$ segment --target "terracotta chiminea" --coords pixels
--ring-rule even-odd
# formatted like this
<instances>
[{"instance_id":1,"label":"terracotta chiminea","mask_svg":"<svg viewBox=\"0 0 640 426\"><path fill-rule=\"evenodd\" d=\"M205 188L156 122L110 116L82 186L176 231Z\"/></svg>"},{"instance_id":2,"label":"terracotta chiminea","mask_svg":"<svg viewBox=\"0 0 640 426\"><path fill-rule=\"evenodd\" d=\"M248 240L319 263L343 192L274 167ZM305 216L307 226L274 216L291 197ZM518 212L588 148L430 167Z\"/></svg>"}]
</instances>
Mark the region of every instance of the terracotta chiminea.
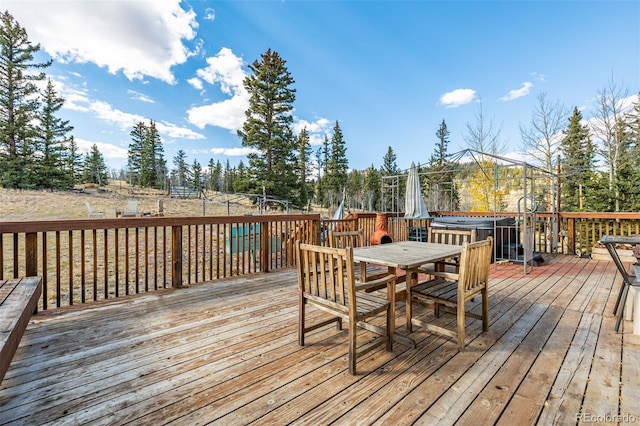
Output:
<instances>
[{"instance_id":1,"label":"terracotta chiminea","mask_svg":"<svg viewBox=\"0 0 640 426\"><path fill-rule=\"evenodd\" d=\"M375 228L375 232L371 236L369 240L370 244L373 245L392 243L393 241L391 234L389 234L387 226L387 215L383 213L377 213L376 217Z\"/></svg>"}]
</instances>

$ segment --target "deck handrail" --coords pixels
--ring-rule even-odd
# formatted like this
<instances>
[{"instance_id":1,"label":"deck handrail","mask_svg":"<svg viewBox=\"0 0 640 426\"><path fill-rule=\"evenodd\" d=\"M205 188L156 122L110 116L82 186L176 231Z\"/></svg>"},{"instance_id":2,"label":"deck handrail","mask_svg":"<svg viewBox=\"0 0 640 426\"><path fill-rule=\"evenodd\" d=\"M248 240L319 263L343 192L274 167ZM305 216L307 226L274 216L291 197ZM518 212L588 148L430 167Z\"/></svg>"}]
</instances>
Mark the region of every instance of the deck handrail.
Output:
<instances>
[{"instance_id":1,"label":"deck handrail","mask_svg":"<svg viewBox=\"0 0 640 426\"><path fill-rule=\"evenodd\" d=\"M295 214L289 215L174 217L157 217L102 219L83 219L0 222L0 278L43 275L43 295L39 308L46 309L173 287L178 288L201 282L239 275L291 267L295 265L293 248L296 240L319 244L320 215L316 214Z\"/></svg>"},{"instance_id":2,"label":"deck handrail","mask_svg":"<svg viewBox=\"0 0 640 426\"><path fill-rule=\"evenodd\" d=\"M365 244L375 229L376 213L351 213L343 220L322 220L318 214L220 216L157 217L28 221L0 221L0 279L43 275L43 295L38 308L46 309L172 287L178 287L239 275L264 272L295 266L294 246L296 240L320 244L328 243L321 238L327 229L363 230ZM543 213L537 212L533 222L534 250L541 253L588 254L604 235L622 236L640 234L640 213ZM411 222L392 218L401 217L402 213L388 213L389 231L395 241L408 240ZM442 215L515 217L515 212L441 212ZM558 221L559 243L551 245L551 231L556 225ZM419 219L418 226L428 226L429 219Z\"/></svg>"}]
</instances>

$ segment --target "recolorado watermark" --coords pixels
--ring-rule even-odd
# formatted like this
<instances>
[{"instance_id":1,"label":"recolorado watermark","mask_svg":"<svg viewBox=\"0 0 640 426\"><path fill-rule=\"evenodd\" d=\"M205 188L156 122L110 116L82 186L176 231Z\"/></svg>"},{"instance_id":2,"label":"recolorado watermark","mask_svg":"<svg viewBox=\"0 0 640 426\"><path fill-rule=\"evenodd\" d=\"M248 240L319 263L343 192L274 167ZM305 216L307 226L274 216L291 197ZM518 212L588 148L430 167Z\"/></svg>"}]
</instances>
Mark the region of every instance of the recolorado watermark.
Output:
<instances>
[{"instance_id":1,"label":"recolorado watermark","mask_svg":"<svg viewBox=\"0 0 640 426\"><path fill-rule=\"evenodd\" d=\"M586 412L581 413L576 413L576 420L580 422L587 423L592 423L596 424L601 423L607 424L606 423L622 424L627 423L634 423L638 422L638 417L633 414L598 414Z\"/></svg>"}]
</instances>

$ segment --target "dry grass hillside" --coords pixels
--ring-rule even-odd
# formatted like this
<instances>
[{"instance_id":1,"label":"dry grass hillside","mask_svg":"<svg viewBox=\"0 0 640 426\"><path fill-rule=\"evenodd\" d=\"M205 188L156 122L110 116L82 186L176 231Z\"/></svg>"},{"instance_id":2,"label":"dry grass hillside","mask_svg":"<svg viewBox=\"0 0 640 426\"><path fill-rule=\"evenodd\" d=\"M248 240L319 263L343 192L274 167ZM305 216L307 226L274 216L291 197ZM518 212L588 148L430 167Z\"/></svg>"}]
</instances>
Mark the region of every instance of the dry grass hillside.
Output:
<instances>
[{"instance_id":1,"label":"dry grass hillside","mask_svg":"<svg viewBox=\"0 0 640 426\"><path fill-rule=\"evenodd\" d=\"M249 199L236 196L214 195L205 203L200 199L188 199L174 198L162 192L141 190L130 191L127 183L116 181L111 183L105 188L100 188L90 186L78 187L73 191L37 191L17 190L0 188L0 220L8 221L21 220L43 220L87 218L89 214L84 202L88 202L93 209L104 212L106 218L116 218L116 211L124 210L129 200L138 200L138 213L144 213L155 214L158 209L158 200L163 200L164 216L203 216L203 203L205 215L242 215L250 213L257 213L257 209Z\"/></svg>"}]
</instances>

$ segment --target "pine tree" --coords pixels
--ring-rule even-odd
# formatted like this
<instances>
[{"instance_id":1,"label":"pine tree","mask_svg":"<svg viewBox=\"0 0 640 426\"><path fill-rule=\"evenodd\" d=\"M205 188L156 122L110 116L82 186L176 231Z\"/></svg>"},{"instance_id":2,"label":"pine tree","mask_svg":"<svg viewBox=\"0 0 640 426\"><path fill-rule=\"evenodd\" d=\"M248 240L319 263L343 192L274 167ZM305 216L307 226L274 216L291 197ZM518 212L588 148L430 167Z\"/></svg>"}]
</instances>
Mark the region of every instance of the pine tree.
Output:
<instances>
[{"instance_id":1,"label":"pine tree","mask_svg":"<svg viewBox=\"0 0 640 426\"><path fill-rule=\"evenodd\" d=\"M130 134L132 140L128 148L128 159L127 166L129 173L129 181L130 185L135 186L140 185L140 178L142 167L142 155L144 142L146 138L147 130L146 125L141 121L136 124L131 131Z\"/></svg>"},{"instance_id":2,"label":"pine tree","mask_svg":"<svg viewBox=\"0 0 640 426\"><path fill-rule=\"evenodd\" d=\"M380 170L381 177L398 175L400 170L399 169L396 162L396 156L391 146L390 145L383 159L383 164ZM381 195L384 201L384 205L380 205L381 209L388 211L392 211L394 207L395 202L394 198L398 195L399 188L391 188L386 186L382 190Z\"/></svg>"},{"instance_id":3,"label":"pine tree","mask_svg":"<svg viewBox=\"0 0 640 426\"><path fill-rule=\"evenodd\" d=\"M36 82L46 79L45 73L37 71L51 65L51 61L43 62L33 62L34 56L40 49L40 44L34 45L28 40L27 31L6 11L0 14L0 186L19 188L33 188L37 183L37 172L34 163L36 128L40 105Z\"/></svg>"},{"instance_id":4,"label":"pine tree","mask_svg":"<svg viewBox=\"0 0 640 426\"><path fill-rule=\"evenodd\" d=\"M346 148L342 133L338 121L336 121L331 140L331 146L325 179L325 189L331 196L340 197L347 183L348 160L346 156Z\"/></svg>"},{"instance_id":5,"label":"pine tree","mask_svg":"<svg viewBox=\"0 0 640 426\"><path fill-rule=\"evenodd\" d=\"M240 193L246 193L249 183L248 171L243 161L240 161L237 167L229 169L229 174L230 184L233 192Z\"/></svg>"},{"instance_id":6,"label":"pine tree","mask_svg":"<svg viewBox=\"0 0 640 426\"><path fill-rule=\"evenodd\" d=\"M220 160L217 160L214 171L214 190L217 191L221 192L222 190L223 174L223 169Z\"/></svg>"},{"instance_id":7,"label":"pine tree","mask_svg":"<svg viewBox=\"0 0 640 426\"><path fill-rule=\"evenodd\" d=\"M84 162L83 173L83 183L93 183L99 186L104 186L108 184L108 174L104 159L96 144L93 144L89 153L86 154Z\"/></svg>"},{"instance_id":8,"label":"pine tree","mask_svg":"<svg viewBox=\"0 0 640 426\"><path fill-rule=\"evenodd\" d=\"M561 142L561 147L563 154L561 161L562 172L561 183L561 197L562 211L592 211L600 197L595 194L596 189L593 185L594 179L594 163L595 149L591 139L588 127L582 124L582 113L575 107L569 121L568 127L563 132L564 136Z\"/></svg>"},{"instance_id":9,"label":"pine tree","mask_svg":"<svg viewBox=\"0 0 640 426\"><path fill-rule=\"evenodd\" d=\"M39 124L37 128L36 149L38 159L35 185L46 188L58 188L67 189L73 186L74 177L65 172L66 157L68 153L70 137L66 135L74 129L70 126L68 120L63 120L55 116L64 104L64 99L59 98L50 78L44 93L43 106Z\"/></svg>"},{"instance_id":10,"label":"pine tree","mask_svg":"<svg viewBox=\"0 0 640 426\"><path fill-rule=\"evenodd\" d=\"M162 141L155 122L151 119L143 152L143 182L150 187L160 188L166 179L167 170L166 161L164 158L164 151Z\"/></svg>"},{"instance_id":11,"label":"pine tree","mask_svg":"<svg viewBox=\"0 0 640 426\"><path fill-rule=\"evenodd\" d=\"M396 162L396 156L391 146L389 146L387 152L383 158L383 164L380 171L383 176L395 175L399 173L399 169Z\"/></svg>"},{"instance_id":12,"label":"pine tree","mask_svg":"<svg viewBox=\"0 0 640 426\"><path fill-rule=\"evenodd\" d=\"M297 205L304 206L308 204L310 198L309 189L307 181L311 172L310 167L310 157L311 153L310 136L306 128L303 128L298 137L298 165L299 175L298 179L300 183L300 187L298 197L298 201Z\"/></svg>"},{"instance_id":13,"label":"pine tree","mask_svg":"<svg viewBox=\"0 0 640 426\"><path fill-rule=\"evenodd\" d=\"M617 170L616 183L616 193L618 194L620 211L637 211L639 206L638 197L637 179L640 174L638 170L636 159L636 149L633 136L626 120L620 120L617 124L619 127L616 132L621 141L620 145L621 157Z\"/></svg>"},{"instance_id":14,"label":"pine tree","mask_svg":"<svg viewBox=\"0 0 640 426\"><path fill-rule=\"evenodd\" d=\"M261 194L263 185L267 195L285 199L292 199L298 187L296 171L290 166L295 160L295 138L290 127L293 120L292 112L295 99L295 90L291 87L294 81L286 67L286 62L275 52L270 49L261 56L261 61L255 61L249 67L253 74L245 78L243 84L250 96L249 107L245 113L246 117L242 130L237 131L243 146L255 149L258 153L248 153L250 184L249 191Z\"/></svg>"},{"instance_id":15,"label":"pine tree","mask_svg":"<svg viewBox=\"0 0 640 426\"><path fill-rule=\"evenodd\" d=\"M202 168L199 162L195 158L193 164L191 168L191 175L190 182L191 188L195 189L198 195L200 195L203 189L203 183Z\"/></svg>"},{"instance_id":16,"label":"pine tree","mask_svg":"<svg viewBox=\"0 0 640 426\"><path fill-rule=\"evenodd\" d=\"M361 210L365 208L366 201L365 180L365 174L362 172L357 170L353 170L348 173L346 189L346 205L344 206L350 208L355 207Z\"/></svg>"},{"instance_id":17,"label":"pine tree","mask_svg":"<svg viewBox=\"0 0 640 426\"><path fill-rule=\"evenodd\" d=\"M233 174L232 169L230 163L230 162L227 158L225 165L222 190L225 193L230 193L234 191L233 185Z\"/></svg>"},{"instance_id":18,"label":"pine tree","mask_svg":"<svg viewBox=\"0 0 640 426\"><path fill-rule=\"evenodd\" d=\"M216 164L212 158L210 158L208 163L207 170L208 183L207 185L209 190L214 191L219 191L218 185L219 179L219 175L216 174ZM218 163L219 165L219 160Z\"/></svg>"},{"instance_id":19,"label":"pine tree","mask_svg":"<svg viewBox=\"0 0 640 426\"><path fill-rule=\"evenodd\" d=\"M76 142L72 135L69 140L68 147L65 158L65 172L71 181L71 186L73 186L82 180L82 176L84 164L83 159Z\"/></svg>"},{"instance_id":20,"label":"pine tree","mask_svg":"<svg viewBox=\"0 0 640 426\"><path fill-rule=\"evenodd\" d=\"M182 150L178 150L176 154L173 159L175 178L176 182L174 184L178 186L183 187L187 185L189 181L188 176L188 167L186 163L186 153Z\"/></svg>"},{"instance_id":21,"label":"pine tree","mask_svg":"<svg viewBox=\"0 0 640 426\"><path fill-rule=\"evenodd\" d=\"M423 188L428 195L431 207L435 210L456 210L459 204L459 194L454 181L453 165L450 160L450 154L448 153L449 133L445 120L443 120L435 134L437 139L434 151L430 158L429 163L427 168L418 167L419 172L427 172L426 177L420 181Z\"/></svg>"},{"instance_id":22,"label":"pine tree","mask_svg":"<svg viewBox=\"0 0 640 426\"><path fill-rule=\"evenodd\" d=\"M143 121L136 124L130 133L133 141L129 144L128 157L128 167L130 175L130 183L134 185L138 185L142 187L149 187L160 188L163 184L166 178L167 168L163 153L162 141L155 123L152 119L148 127Z\"/></svg>"},{"instance_id":23,"label":"pine tree","mask_svg":"<svg viewBox=\"0 0 640 426\"><path fill-rule=\"evenodd\" d=\"M365 179L365 183L364 185L366 189L365 196L366 203L368 211L374 211L379 207L378 204L380 198L381 184L380 174L379 173L372 164L366 171Z\"/></svg>"},{"instance_id":24,"label":"pine tree","mask_svg":"<svg viewBox=\"0 0 640 426\"><path fill-rule=\"evenodd\" d=\"M430 166L436 166L440 167L448 165L449 153L448 155L449 133L444 118L436 133L438 140L436 143L434 151L429 161Z\"/></svg>"},{"instance_id":25,"label":"pine tree","mask_svg":"<svg viewBox=\"0 0 640 426\"><path fill-rule=\"evenodd\" d=\"M317 173L318 177L316 184L316 195L317 193L316 201L317 203L326 207L328 205L325 186L325 178L327 171L327 165L329 161L330 150L329 139L327 135L325 134L322 145L318 149L316 152L316 159L318 167Z\"/></svg>"}]
</instances>

